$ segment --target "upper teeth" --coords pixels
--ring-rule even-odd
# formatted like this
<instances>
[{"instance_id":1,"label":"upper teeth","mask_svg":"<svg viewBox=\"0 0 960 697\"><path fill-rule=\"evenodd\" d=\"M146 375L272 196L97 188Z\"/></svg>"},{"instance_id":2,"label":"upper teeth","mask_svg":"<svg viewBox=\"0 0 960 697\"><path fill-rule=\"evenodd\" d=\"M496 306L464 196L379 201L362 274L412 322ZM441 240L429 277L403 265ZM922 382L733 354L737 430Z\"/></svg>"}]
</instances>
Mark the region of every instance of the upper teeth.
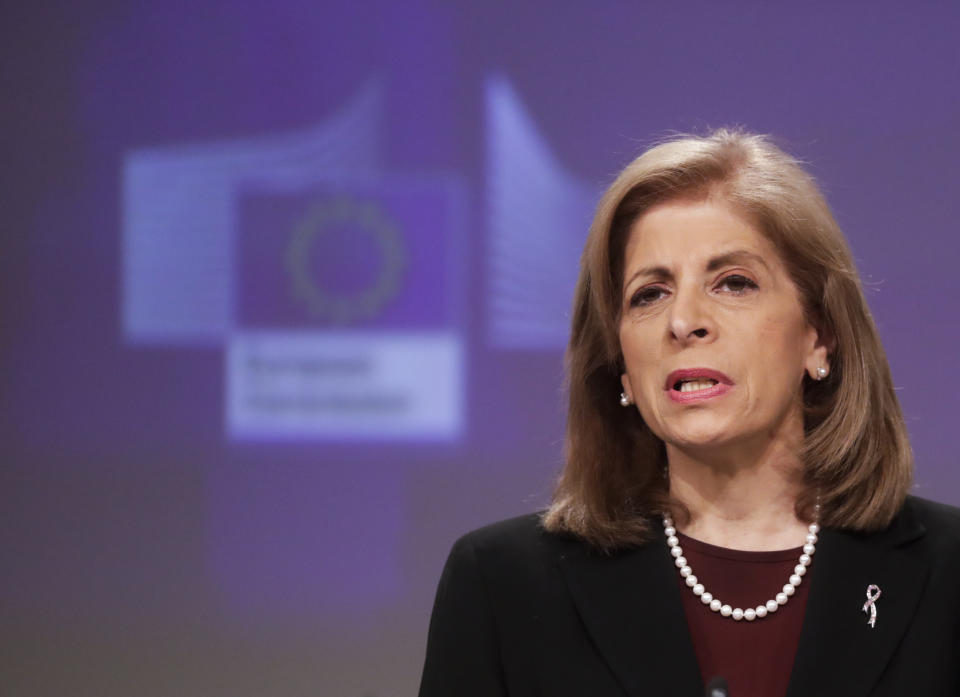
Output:
<instances>
[{"instance_id":1,"label":"upper teeth","mask_svg":"<svg viewBox=\"0 0 960 697\"><path fill-rule=\"evenodd\" d=\"M681 382L680 389L681 392L689 392L708 388L716 384L716 381L711 379L695 379Z\"/></svg>"}]
</instances>

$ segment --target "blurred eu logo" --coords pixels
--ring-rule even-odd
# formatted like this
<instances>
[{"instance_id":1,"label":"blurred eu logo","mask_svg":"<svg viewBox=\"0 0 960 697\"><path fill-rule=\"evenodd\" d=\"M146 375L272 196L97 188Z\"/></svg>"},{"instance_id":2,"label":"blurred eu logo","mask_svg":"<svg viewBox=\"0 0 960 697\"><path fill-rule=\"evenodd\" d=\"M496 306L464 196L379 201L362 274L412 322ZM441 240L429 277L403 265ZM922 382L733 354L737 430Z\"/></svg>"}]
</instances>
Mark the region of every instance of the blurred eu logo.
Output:
<instances>
[{"instance_id":1,"label":"blurred eu logo","mask_svg":"<svg viewBox=\"0 0 960 697\"><path fill-rule=\"evenodd\" d=\"M381 176L334 183L264 182L242 186L238 198L237 328L228 344L227 428L234 438L410 439L447 440L457 437L462 429L462 341L458 303L461 296L459 188L444 178L414 178Z\"/></svg>"},{"instance_id":2,"label":"blurred eu logo","mask_svg":"<svg viewBox=\"0 0 960 697\"><path fill-rule=\"evenodd\" d=\"M451 441L462 435L464 407L464 190L461 176L451 172L409 174L386 170L378 147L385 113L379 88L363 89L315 127L234 140L139 149L126 154L123 173L123 332L127 341L141 345L224 347L224 423L227 436L233 440L405 441Z\"/></svg>"},{"instance_id":3,"label":"blurred eu logo","mask_svg":"<svg viewBox=\"0 0 960 697\"><path fill-rule=\"evenodd\" d=\"M397 294L402 281L406 258L402 238L395 221L388 217L376 202L342 197L313 204L307 214L294 226L287 246L285 263L293 296L302 303L311 316L345 324L377 316Z\"/></svg>"},{"instance_id":4,"label":"blurred eu logo","mask_svg":"<svg viewBox=\"0 0 960 697\"><path fill-rule=\"evenodd\" d=\"M292 327L337 330L356 329L431 330L450 326L460 317L455 306L460 293L458 276L451 274L457 264L458 212L455 189L438 180L380 180L367 182L355 181L349 186L307 187L303 191L248 186L241 192L238 209L238 324L244 328Z\"/></svg>"}]
</instances>

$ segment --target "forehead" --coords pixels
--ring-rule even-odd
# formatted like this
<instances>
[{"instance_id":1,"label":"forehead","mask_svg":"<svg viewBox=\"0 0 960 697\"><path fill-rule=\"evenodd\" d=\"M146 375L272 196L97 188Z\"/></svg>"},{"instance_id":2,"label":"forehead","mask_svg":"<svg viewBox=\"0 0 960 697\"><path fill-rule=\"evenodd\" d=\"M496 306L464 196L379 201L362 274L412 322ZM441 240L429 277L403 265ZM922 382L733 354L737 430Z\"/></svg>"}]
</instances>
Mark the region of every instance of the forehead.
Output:
<instances>
[{"instance_id":1,"label":"forehead","mask_svg":"<svg viewBox=\"0 0 960 697\"><path fill-rule=\"evenodd\" d=\"M672 266L698 265L717 255L737 250L747 251L763 259L771 268L780 266L778 255L773 245L752 223L723 202L708 199L700 201L673 201L660 204L647 211L631 226L625 250L627 277L632 267L651 264Z\"/></svg>"}]
</instances>

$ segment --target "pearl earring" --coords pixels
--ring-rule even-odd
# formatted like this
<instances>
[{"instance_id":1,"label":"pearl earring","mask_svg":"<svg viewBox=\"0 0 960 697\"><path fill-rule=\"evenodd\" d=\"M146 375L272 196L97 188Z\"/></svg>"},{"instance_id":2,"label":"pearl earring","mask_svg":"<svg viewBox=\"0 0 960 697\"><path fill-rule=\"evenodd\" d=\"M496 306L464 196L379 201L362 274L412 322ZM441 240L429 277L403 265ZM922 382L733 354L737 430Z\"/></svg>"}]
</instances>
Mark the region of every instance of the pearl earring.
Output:
<instances>
[{"instance_id":1,"label":"pearl earring","mask_svg":"<svg viewBox=\"0 0 960 697\"><path fill-rule=\"evenodd\" d=\"M621 392L620 397L620 404L622 407L626 407L630 406L632 402L629 396L625 392Z\"/></svg>"},{"instance_id":2,"label":"pearl earring","mask_svg":"<svg viewBox=\"0 0 960 697\"><path fill-rule=\"evenodd\" d=\"M823 380L827 376L829 371L826 367L822 366L817 369L817 380Z\"/></svg>"}]
</instances>

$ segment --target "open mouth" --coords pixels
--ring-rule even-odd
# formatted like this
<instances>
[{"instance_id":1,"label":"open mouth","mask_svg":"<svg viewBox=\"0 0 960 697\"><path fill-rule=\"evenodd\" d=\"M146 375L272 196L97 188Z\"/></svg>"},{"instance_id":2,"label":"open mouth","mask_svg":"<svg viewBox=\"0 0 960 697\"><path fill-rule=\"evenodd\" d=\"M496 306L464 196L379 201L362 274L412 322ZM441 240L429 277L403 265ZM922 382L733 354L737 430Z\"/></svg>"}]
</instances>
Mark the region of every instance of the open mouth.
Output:
<instances>
[{"instance_id":1,"label":"open mouth","mask_svg":"<svg viewBox=\"0 0 960 697\"><path fill-rule=\"evenodd\" d=\"M719 383L718 381L710 378L697 378L695 379L686 379L676 381L673 386L673 390L680 392L693 392L710 388Z\"/></svg>"}]
</instances>

